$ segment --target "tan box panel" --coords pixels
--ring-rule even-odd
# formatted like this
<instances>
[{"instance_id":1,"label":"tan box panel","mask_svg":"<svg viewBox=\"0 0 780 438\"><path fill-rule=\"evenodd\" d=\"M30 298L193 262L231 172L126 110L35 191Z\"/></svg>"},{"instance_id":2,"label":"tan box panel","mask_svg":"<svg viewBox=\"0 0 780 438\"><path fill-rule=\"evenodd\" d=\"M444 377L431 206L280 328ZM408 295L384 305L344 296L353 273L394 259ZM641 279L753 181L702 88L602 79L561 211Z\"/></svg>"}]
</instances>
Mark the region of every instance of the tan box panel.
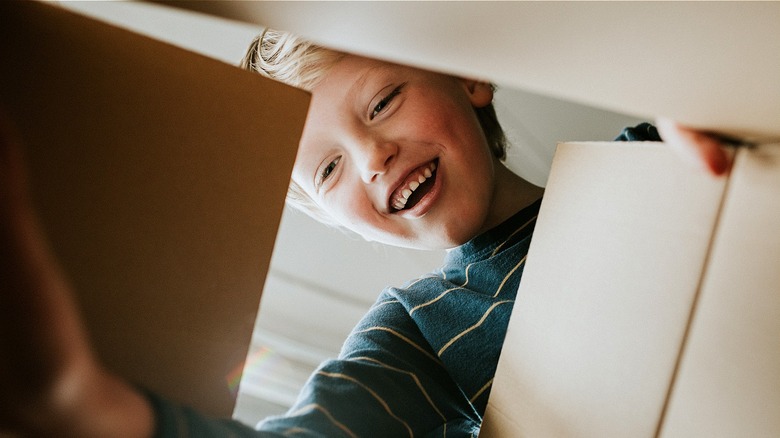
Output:
<instances>
[{"instance_id":1,"label":"tan box panel","mask_svg":"<svg viewBox=\"0 0 780 438\"><path fill-rule=\"evenodd\" d=\"M735 163L701 293L692 322L662 433L663 437L687 437L696 436L719 437L775 437L780 435L780 143L740 152Z\"/></svg>"},{"instance_id":2,"label":"tan box panel","mask_svg":"<svg viewBox=\"0 0 780 438\"><path fill-rule=\"evenodd\" d=\"M0 54L5 65L0 70L0 102L22 133L34 197L48 236L75 289L88 329L103 361L112 369L133 381L213 415L231 416L236 390L226 381L245 359L298 142L308 105L308 94L193 53L37 2L3 2L0 8Z\"/></svg>"}]
</instances>

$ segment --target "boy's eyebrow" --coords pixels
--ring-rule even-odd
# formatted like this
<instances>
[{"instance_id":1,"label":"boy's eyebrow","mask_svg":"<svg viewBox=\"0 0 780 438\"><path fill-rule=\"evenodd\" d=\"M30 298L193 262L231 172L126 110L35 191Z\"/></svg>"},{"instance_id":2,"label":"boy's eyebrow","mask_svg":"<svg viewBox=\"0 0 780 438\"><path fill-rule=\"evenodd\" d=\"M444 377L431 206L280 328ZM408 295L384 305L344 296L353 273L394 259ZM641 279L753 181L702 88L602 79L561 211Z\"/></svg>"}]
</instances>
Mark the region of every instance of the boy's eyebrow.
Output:
<instances>
[{"instance_id":1,"label":"boy's eyebrow","mask_svg":"<svg viewBox=\"0 0 780 438\"><path fill-rule=\"evenodd\" d=\"M358 78L349 89L347 95L351 98L356 97L361 90L365 88L366 84L371 76L374 76L375 71L380 70L387 70L389 66L385 65L377 65L369 68L361 74Z\"/></svg>"}]
</instances>

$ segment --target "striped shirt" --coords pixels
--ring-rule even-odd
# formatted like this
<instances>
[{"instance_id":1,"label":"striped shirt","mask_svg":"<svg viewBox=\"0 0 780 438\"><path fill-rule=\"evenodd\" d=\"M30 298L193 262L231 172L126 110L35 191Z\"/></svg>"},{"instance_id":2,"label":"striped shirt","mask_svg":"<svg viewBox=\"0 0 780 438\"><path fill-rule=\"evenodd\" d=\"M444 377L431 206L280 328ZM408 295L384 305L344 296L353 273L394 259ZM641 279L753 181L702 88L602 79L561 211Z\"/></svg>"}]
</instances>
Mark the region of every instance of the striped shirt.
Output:
<instances>
[{"instance_id":1,"label":"striped shirt","mask_svg":"<svg viewBox=\"0 0 780 438\"><path fill-rule=\"evenodd\" d=\"M180 407L149 393L157 415L157 437L241 437L248 436L401 437L405 436L468 437L478 434L512 307L519 284L534 225L541 201L537 201L495 228L448 252L441 269L398 288L387 288L348 337L337 359L324 362L312 375L293 406L286 414L264 420L253 430L234 421L206 419L188 408Z\"/></svg>"},{"instance_id":2,"label":"striped shirt","mask_svg":"<svg viewBox=\"0 0 780 438\"><path fill-rule=\"evenodd\" d=\"M187 408L170 403L153 394L147 393L157 416L156 437L343 437L401 437L405 436L470 437L478 434L514 300L516 295L541 201L537 201L497 227L450 251L439 271L410 282L403 287L386 289L346 341L338 358L322 364L305 385L296 403L285 415L264 420L254 430L235 421L207 419ZM655 126L644 123L623 130L615 141L661 141Z\"/></svg>"}]
</instances>

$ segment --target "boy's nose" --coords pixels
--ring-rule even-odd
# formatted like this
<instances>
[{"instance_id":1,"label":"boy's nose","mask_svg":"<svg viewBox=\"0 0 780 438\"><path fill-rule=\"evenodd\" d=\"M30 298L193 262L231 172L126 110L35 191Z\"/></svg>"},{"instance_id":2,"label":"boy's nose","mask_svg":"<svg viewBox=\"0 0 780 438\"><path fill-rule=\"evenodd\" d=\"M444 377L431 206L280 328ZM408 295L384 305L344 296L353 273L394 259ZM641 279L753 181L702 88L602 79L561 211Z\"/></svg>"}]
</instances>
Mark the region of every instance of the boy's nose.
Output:
<instances>
[{"instance_id":1,"label":"boy's nose","mask_svg":"<svg viewBox=\"0 0 780 438\"><path fill-rule=\"evenodd\" d=\"M360 165L361 177L365 183L370 183L375 182L380 176L386 173L397 154L398 148L396 144L392 142L375 141L364 145L361 149Z\"/></svg>"}]
</instances>

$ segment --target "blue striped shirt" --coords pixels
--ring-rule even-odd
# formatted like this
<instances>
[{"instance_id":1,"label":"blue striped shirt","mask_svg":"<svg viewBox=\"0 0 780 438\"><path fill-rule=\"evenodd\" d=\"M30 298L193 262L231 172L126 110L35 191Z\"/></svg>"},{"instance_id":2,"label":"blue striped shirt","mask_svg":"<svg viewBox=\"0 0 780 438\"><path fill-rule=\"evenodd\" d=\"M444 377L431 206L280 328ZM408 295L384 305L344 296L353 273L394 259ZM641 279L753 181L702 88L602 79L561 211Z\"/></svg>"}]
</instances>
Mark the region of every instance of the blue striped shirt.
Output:
<instances>
[{"instance_id":1,"label":"blue striped shirt","mask_svg":"<svg viewBox=\"0 0 780 438\"><path fill-rule=\"evenodd\" d=\"M321 436L325 437L388 436L470 437L478 434L525 261L541 201L537 201L497 227L450 251L441 270L408 283L403 288L387 288L347 339L338 358L322 364L305 385L296 403L285 415L264 420L255 431L234 421L207 419L187 408L170 403L153 394L147 394L157 416L156 437L180 437ZM615 141L661 141L655 126L644 123L623 130Z\"/></svg>"},{"instance_id":2,"label":"blue striped shirt","mask_svg":"<svg viewBox=\"0 0 780 438\"><path fill-rule=\"evenodd\" d=\"M466 437L478 434L512 307L519 284L540 202L537 201L495 228L448 252L441 269L398 288L386 289L346 340L339 357L322 364L309 379L295 404L285 415L264 420L253 430L226 420L208 420L185 408L178 407L152 395L158 420L158 437L196 436L315 436L336 437L381 436L398 437L405 436Z\"/></svg>"}]
</instances>

